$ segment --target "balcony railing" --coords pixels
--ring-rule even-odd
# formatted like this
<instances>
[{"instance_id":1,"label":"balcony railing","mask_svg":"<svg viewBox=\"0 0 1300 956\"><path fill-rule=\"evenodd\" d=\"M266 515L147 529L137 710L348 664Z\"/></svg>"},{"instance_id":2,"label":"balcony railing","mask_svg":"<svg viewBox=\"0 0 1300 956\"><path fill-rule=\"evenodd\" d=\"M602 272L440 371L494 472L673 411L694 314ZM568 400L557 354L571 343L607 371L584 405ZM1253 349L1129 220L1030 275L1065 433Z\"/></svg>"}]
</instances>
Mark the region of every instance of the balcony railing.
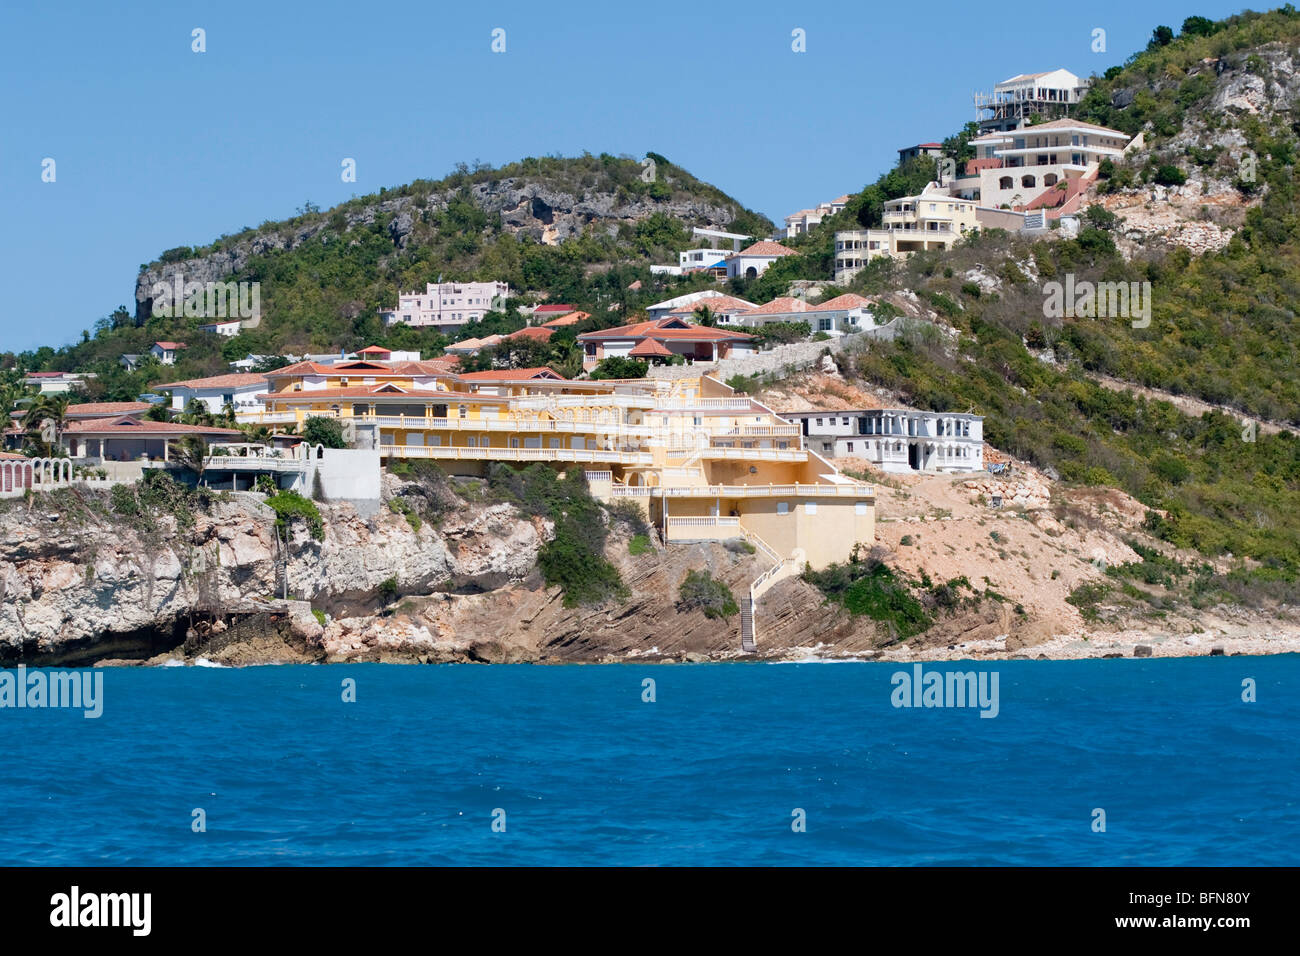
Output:
<instances>
[{"instance_id":1,"label":"balcony railing","mask_svg":"<svg viewBox=\"0 0 1300 956\"><path fill-rule=\"evenodd\" d=\"M380 445L381 456L392 458L420 458L450 460L505 461L604 462L631 465L652 465L652 456L645 452L580 449L509 448L483 448L443 446Z\"/></svg>"}]
</instances>

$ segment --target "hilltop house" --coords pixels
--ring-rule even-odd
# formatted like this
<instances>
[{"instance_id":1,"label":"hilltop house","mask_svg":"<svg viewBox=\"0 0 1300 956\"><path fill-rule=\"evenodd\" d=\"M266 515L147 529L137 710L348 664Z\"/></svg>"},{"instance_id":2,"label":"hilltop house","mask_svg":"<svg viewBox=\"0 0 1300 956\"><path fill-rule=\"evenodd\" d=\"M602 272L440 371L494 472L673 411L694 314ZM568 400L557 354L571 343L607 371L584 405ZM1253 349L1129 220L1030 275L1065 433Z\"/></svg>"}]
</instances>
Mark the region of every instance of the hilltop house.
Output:
<instances>
[{"instance_id":1,"label":"hilltop house","mask_svg":"<svg viewBox=\"0 0 1300 956\"><path fill-rule=\"evenodd\" d=\"M757 328L773 322L806 322L811 333L823 332L834 337L875 328L876 322L870 310L872 301L854 293L846 293L821 303L811 304L802 299L781 296L762 306L745 311L721 314L718 319L718 326L745 328Z\"/></svg>"},{"instance_id":2,"label":"hilltop house","mask_svg":"<svg viewBox=\"0 0 1300 956\"><path fill-rule=\"evenodd\" d=\"M699 305L706 305L713 309L717 309L734 304L750 309L757 308L756 304L730 296L716 290L706 290L685 294L648 306L646 312L648 318L654 320L666 317L670 314L680 314L689 307L691 311Z\"/></svg>"},{"instance_id":3,"label":"hilltop house","mask_svg":"<svg viewBox=\"0 0 1300 956\"><path fill-rule=\"evenodd\" d=\"M975 93L975 106L981 133L1014 130L1027 124L1035 118L1057 119L1068 115L1071 108L1078 105L1090 82L1066 70L1057 70L1017 75L996 84L992 94Z\"/></svg>"},{"instance_id":4,"label":"hilltop house","mask_svg":"<svg viewBox=\"0 0 1300 956\"><path fill-rule=\"evenodd\" d=\"M982 206L1021 209L1063 205L1035 203L1053 189L1064 198L1072 185L1076 195L1081 187L1094 179L1101 160L1121 158L1132 138L1120 131L1072 119L1060 119L1008 131L992 131L970 141L976 152L975 158L967 162L964 174L948 184L953 195L978 201Z\"/></svg>"},{"instance_id":5,"label":"hilltop house","mask_svg":"<svg viewBox=\"0 0 1300 956\"><path fill-rule=\"evenodd\" d=\"M198 326L199 332L206 332L225 337L232 337L238 334L241 328L241 322L238 318L231 320L224 320L203 324Z\"/></svg>"},{"instance_id":6,"label":"hilltop house","mask_svg":"<svg viewBox=\"0 0 1300 956\"><path fill-rule=\"evenodd\" d=\"M185 343L173 342L155 342L151 347L150 352L162 365L174 365L179 351L187 347Z\"/></svg>"},{"instance_id":7,"label":"hilltop house","mask_svg":"<svg viewBox=\"0 0 1300 956\"><path fill-rule=\"evenodd\" d=\"M239 419L258 416L264 409L258 396L265 391L268 383L265 375L257 373L231 373L217 376L159 384L152 387L155 392L161 392L170 394L170 407L176 411L183 411L195 400L211 414L221 414L227 406L231 407Z\"/></svg>"},{"instance_id":8,"label":"hilltop house","mask_svg":"<svg viewBox=\"0 0 1300 956\"><path fill-rule=\"evenodd\" d=\"M36 371L27 373L24 378L24 385L29 388L36 388L40 394L64 394L80 390L84 387L85 381L96 377L94 373L82 373L51 371Z\"/></svg>"},{"instance_id":9,"label":"hilltop house","mask_svg":"<svg viewBox=\"0 0 1300 956\"><path fill-rule=\"evenodd\" d=\"M824 219L843 210L852 197L846 194L827 202L819 203L815 208L799 210L785 217L785 238L792 238L806 233Z\"/></svg>"},{"instance_id":10,"label":"hilltop house","mask_svg":"<svg viewBox=\"0 0 1300 956\"><path fill-rule=\"evenodd\" d=\"M747 333L721 328L695 325L681 318L668 317L661 319L644 321L579 335L577 340L584 350L584 369L593 369L606 357L648 357L669 358L674 355L682 355L690 361L714 362L720 359L756 351L753 337ZM655 341L659 347L642 344ZM642 352L633 355L639 347Z\"/></svg>"},{"instance_id":11,"label":"hilltop house","mask_svg":"<svg viewBox=\"0 0 1300 956\"><path fill-rule=\"evenodd\" d=\"M726 258L727 278L743 277L754 278L763 274L776 260L785 256L796 255L795 251L777 242L762 240Z\"/></svg>"},{"instance_id":12,"label":"hilltop house","mask_svg":"<svg viewBox=\"0 0 1300 956\"><path fill-rule=\"evenodd\" d=\"M432 327L444 332L453 332L472 321L480 321L490 311L503 309L510 292L508 284L503 282L427 283L425 292L400 293L397 309L381 311L380 315L387 325L399 323L417 327Z\"/></svg>"},{"instance_id":13,"label":"hilltop house","mask_svg":"<svg viewBox=\"0 0 1300 956\"><path fill-rule=\"evenodd\" d=\"M903 148L898 150L899 161L900 165L910 159L921 157L938 157L942 155L942 143L929 142Z\"/></svg>"},{"instance_id":14,"label":"hilltop house","mask_svg":"<svg viewBox=\"0 0 1300 956\"><path fill-rule=\"evenodd\" d=\"M60 438L62 446L70 458L115 461L134 461L142 458L166 461L170 459L170 444L189 435L196 435L208 441L237 440L242 436L239 430L145 420L124 415L96 419L72 421L66 424Z\"/></svg>"},{"instance_id":15,"label":"hilltop house","mask_svg":"<svg viewBox=\"0 0 1300 956\"><path fill-rule=\"evenodd\" d=\"M799 425L807 447L827 457L855 457L869 461L886 472L967 472L983 470L982 416L968 414L931 412L912 409L865 409L861 410L822 410L780 413L782 418Z\"/></svg>"}]
</instances>

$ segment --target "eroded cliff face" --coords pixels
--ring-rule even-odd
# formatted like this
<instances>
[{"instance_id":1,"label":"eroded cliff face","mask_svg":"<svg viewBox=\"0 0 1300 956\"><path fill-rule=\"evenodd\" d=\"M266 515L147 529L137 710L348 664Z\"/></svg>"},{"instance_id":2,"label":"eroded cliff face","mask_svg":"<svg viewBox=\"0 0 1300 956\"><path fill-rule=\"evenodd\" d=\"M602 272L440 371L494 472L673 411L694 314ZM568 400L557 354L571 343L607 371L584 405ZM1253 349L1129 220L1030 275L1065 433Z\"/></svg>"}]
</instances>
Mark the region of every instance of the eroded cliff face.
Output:
<instances>
[{"instance_id":1,"label":"eroded cliff face","mask_svg":"<svg viewBox=\"0 0 1300 956\"><path fill-rule=\"evenodd\" d=\"M438 587L498 587L520 582L532 575L546 526L519 518L508 505L491 505L456 513L441 532L427 527L416 533L402 518L387 512L364 520L348 505L323 505L324 539L316 542L300 523L278 541L273 512L252 495L230 496L197 513L192 528L178 529L175 517L159 516L157 532L142 532L112 512L100 492L75 492L8 503L0 518L0 659L46 661L143 655L179 644L194 627L274 610L271 599L286 594L303 599L327 613L371 613L395 585L398 593L426 593Z\"/></svg>"}]
</instances>

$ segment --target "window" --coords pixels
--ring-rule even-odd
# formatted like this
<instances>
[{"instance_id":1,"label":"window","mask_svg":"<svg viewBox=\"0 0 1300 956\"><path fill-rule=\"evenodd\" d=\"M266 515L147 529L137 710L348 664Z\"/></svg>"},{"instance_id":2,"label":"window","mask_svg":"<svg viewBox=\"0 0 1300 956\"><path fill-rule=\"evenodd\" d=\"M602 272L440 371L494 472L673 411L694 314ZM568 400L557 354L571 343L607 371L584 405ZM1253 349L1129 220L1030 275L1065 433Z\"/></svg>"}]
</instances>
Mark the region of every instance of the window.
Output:
<instances>
[{"instance_id":1,"label":"window","mask_svg":"<svg viewBox=\"0 0 1300 956\"><path fill-rule=\"evenodd\" d=\"M460 419L466 419L468 416L468 406L464 404L460 404L458 407L458 415Z\"/></svg>"},{"instance_id":2,"label":"window","mask_svg":"<svg viewBox=\"0 0 1300 956\"><path fill-rule=\"evenodd\" d=\"M805 513L808 515L817 515L817 503L814 501L809 501L805 503Z\"/></svg>"},{"instance_id":3,"label":"window","mask_svg":"<svg viewBox=\"0 0 1300 956\"><path fill-rule=\"evenodd\" d=\"M789 506L788 502L780 501L782 502L777 502L776 511L778 515L785 515L789 513Z\"/></svg>"},{"instance_id":4,"label":"window","mask_svg":"<svg viewBox=\"0 0 1300 956\"><path fill-rule=\"evenodd\" d=\"M846 450L850 453L854 452L854 442L851 441L846 443Z\"/></svg>"}]
</instances>

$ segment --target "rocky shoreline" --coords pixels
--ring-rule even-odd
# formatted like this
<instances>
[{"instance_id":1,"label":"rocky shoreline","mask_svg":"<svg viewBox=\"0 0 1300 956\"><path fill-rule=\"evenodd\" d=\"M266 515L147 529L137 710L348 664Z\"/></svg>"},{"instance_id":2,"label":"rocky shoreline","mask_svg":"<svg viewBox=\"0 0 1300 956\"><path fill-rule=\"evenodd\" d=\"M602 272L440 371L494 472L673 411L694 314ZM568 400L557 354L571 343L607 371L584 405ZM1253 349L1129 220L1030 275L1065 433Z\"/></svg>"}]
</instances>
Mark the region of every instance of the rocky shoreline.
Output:
<instances>
[{"instance_id":1,"label":"rocky shoreline","mask_svg":"<svg viewBox=\"0 0 1300 956\"><path fill-rule=\"evenodd\" d=\"M747 549L714 543L630 550L626 534L611 531L606 552L627 585L628 598L598 607L565 608L558 588L547 588L536 569L538 549L551 533L547 520L526 518L504 503L463 502L436 524L417 526L389 508L364 518L347 505L320 505L325 530L318 541L299 523L277 537L274 515L257 494L226 494L182 522L166 515L144 530L116 516L104 491L72 491L12 504L0 514L0 665L132 666L203 662L233 666L288 663L645 663L742 661L1063 659L1300 653L1300 625L1289 617L1269 618L1236 609L1165 620L1158 628L1064 627L1000 600L978 602L937 618L934 627L907 642L892 641L877 622L851 616L797 576L782 581L762 598L756 655L742 654L736 617L718 621L678 607L677 587L689 569L705 569L739 595L764 568Z\"/></svg>"}]
</instances>

